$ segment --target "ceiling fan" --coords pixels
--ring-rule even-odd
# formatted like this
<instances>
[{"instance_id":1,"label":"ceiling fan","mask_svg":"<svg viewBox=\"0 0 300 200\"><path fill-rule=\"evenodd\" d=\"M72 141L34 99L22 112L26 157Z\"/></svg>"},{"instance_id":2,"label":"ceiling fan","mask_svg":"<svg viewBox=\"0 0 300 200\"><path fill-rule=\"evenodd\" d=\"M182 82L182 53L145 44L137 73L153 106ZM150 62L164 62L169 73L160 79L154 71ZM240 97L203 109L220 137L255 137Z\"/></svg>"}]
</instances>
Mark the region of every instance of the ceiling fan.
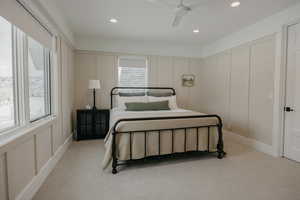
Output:
<instances>
[{"instance_id":1,"label":"ceiling fan","mask_svg":"<svg viewBox=\"0 0 300 200\"><path fill-rule=\"evenodd\" d=\"M185 16L190 12L200 5L201 4L203 4L203 2L199 4L199 3L192 5L188 5L184 4L184 0L180 0L178 5L170 4L168 1L164 0L148 0L149 2L154 3L163 4L165 6L174 8L175 5L176 7L174 11L175 11L174 18L172 23L172 27L178 27L184 17Z\"/></svg>"},{"instance_id":2,"label":"ceiling fan","mask_svg":"<svg viewBox=\"0 0 300 200\"><path fill-rule=\"evenodd\" d=\"M180 2L178 6L176 7L175 12L174 20L173 21L172 26L175 27L179 25L185 15L186 15L192 10L191 7L188 6L183 4L183 0L180 0Z\"/></svg>"}]
</instances>

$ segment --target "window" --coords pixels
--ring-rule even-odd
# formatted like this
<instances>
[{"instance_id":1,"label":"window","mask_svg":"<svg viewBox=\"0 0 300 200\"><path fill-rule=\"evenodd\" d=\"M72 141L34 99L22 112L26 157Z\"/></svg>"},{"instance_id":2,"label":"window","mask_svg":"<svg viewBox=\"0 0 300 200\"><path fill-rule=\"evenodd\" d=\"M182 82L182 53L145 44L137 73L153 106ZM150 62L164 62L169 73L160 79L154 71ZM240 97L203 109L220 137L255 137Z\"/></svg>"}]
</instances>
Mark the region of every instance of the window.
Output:
<instances>
[{"instance_id":1,"label":"window","mask_svg":"<svg viewBox=\"0 0 300 200\"><path fill-rule=\"evenodd\" d=\"M51 114L51 108L50 73L50 50L40 43L30 37L4 18L0 16L0 134L13 128L19 127L27 125L31 122L35 121Z\"/></svg>"},{"instance_id":2,"label":"window","mask_svg":"<svg viewBox=\"0 0 300 200\"><path fill-rule=\"evenodd\" d=\"M15 103L14 76L13 53L12 25L7 21L4 18L0 17L0 130L6 129L14 126L16 122L15 117Z\"/></svg>"},{"instance_id":3,"label":"window","mask_svg":"<svg viewBox=\"0 0 300 200\"><path fill-rule=\"evenodd\" d=\"M49 77L49 55L50 55L49 51L36 41L29 37L28 38L28 78L29 96L30 122L50 114L50 102Z\"/></svg>"},{"instance_id":4,"label":"window","mask_svg":"<svg viewBox=\"0 0 300 200\"><path fill-rule=\"evenodd\" d=\"M119 86L126 87L146 87L147 85L147 60L145 57L125 56L121 56L123 57L119 57L118 78Z\"/></svg>"}]
</instances>

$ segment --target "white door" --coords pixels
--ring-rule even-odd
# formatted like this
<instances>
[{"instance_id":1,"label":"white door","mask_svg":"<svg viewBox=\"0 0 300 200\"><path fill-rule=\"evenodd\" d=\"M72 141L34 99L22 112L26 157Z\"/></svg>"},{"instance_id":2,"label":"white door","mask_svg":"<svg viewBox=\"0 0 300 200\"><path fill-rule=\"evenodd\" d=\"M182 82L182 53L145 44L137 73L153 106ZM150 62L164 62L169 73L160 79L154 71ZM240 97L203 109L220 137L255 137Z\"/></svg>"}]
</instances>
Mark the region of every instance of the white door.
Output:
<instances>
[{"instance_id":1,"label":"white door","mask_svg":"<svg viewBox=\"0 0 300 200\"><path fill-rule=\"evenodd\" d=\"M290 159L300 162L300 24L289 26L288 31L288 37L287 60L287 70L286 93L285 121L285 129L284 156Z\"/></svg>"}]
</instances>

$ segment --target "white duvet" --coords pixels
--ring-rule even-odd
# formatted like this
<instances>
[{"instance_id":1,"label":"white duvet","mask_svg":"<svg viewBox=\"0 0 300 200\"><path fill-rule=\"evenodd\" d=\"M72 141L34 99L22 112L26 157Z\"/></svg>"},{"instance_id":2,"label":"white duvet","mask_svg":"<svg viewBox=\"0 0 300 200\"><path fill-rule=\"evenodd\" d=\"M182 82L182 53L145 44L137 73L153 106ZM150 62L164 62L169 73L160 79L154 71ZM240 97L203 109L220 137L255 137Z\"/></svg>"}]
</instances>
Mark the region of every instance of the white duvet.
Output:
<instances>
[{"instance_id":1,"label":"white duvet","mask_svg":"<svg viewBox=\"0 0 300 200\"><path fill-rule=\"evenodd\" d=\"M211 125L216 125L218 122L216 118L194 118L192 119L174 119L162 120L140 121L122 122L116 127L116 131L125 133L118 134L116 138L117 154L118 160L126 160L130 159L130 137L128 132L132 131L131 144L132 159L138 159L148 156L159 155L159 149L158 145L159 137L158 131L147 132L146 137L147 137L146 152L145 151L145 132L135 132L139 130L152 130L177 128L193 127ZM179 109L164 111L127 111L115 109L112 109L110 113L110 129L105 139L105 146L106 150L104 159L103 160L103 168L107 167L111 161L112 157L112 137L113 127L116 122L121 119L140 118L174 117L175 116L186 116L205 115L205 114L188 110ZM172 131L160 131L160 154L162 155L174 152L184 152L184 130L182 129L174 131L174 145L172 150ZM198 144L198 150L197 147L197 129L187 129L186 146L186 151L194 151L196 150L203 151L207 150L208 136L208 128L199 128ZM217 127L210 127L210 151L214 151L216 148L217 134Z\"/></svg>"}]
</instances>

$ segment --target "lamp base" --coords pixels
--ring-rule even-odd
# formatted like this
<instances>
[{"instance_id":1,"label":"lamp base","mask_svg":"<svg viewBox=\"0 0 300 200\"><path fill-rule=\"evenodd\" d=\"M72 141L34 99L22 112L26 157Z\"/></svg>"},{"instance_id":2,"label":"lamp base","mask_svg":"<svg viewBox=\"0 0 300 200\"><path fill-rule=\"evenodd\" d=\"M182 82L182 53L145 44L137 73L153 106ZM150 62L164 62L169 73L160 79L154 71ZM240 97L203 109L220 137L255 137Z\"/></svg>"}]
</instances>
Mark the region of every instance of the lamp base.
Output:
<instances>
[{"instance_id":1,"label":"lamp base","mask_svg":"<svg viewBox=\"0 0 300 200\"><path fill-rule=\"evenodd\" d=\"M91 109L96 110L97 110L95 103L96 103L96 91L97 90L93 89L93 108Z\"/></svg>"}]
</instances>

